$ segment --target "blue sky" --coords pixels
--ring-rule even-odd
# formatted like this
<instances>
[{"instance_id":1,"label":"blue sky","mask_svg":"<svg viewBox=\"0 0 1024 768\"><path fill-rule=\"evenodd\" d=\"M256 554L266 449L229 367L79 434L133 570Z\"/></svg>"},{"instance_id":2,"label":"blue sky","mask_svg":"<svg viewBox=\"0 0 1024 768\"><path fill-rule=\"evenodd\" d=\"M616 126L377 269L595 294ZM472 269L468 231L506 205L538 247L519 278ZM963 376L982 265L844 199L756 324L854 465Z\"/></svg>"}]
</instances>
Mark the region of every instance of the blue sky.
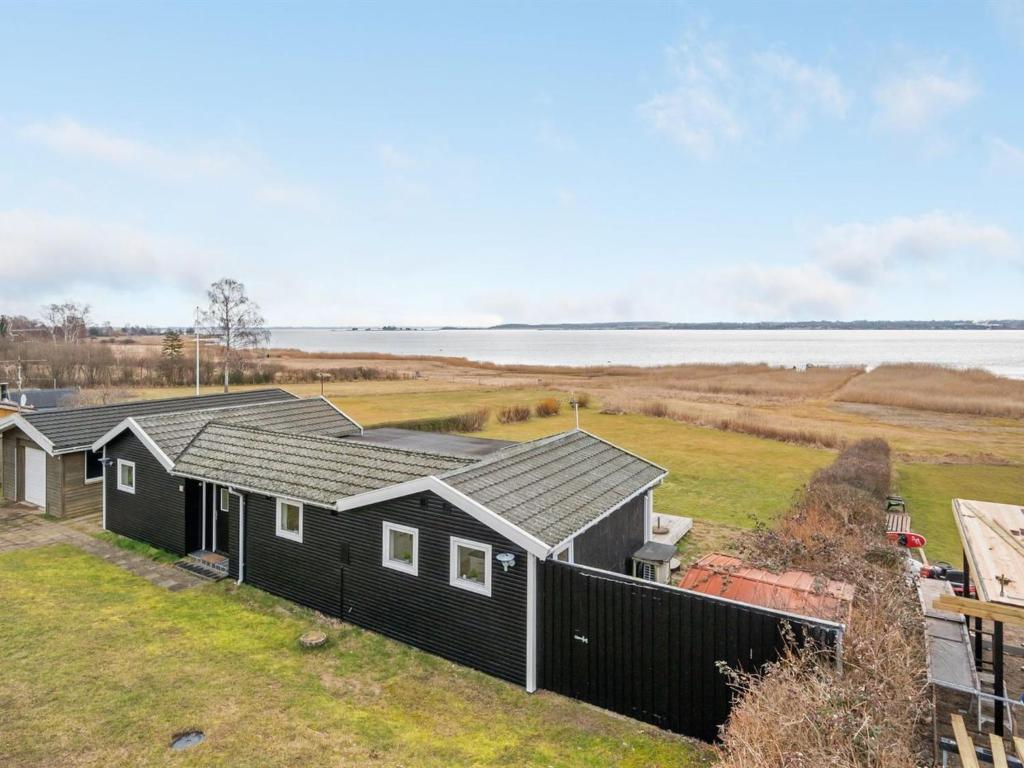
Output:
<instances>
[{"instance_id":1,"label":"blue sky","mask_svg":"<svg viewBox=\"0 0 1024 768\"><path fill-rule=\"evenodd\" d=\"M186 324L207 283L226 274L243 280L273 325L446 324L643 319L707 320L1021 317L1024 268L1024 0L992 3L424 3L392 4L4 3L0 28L0 249L5 261L1 311L37 314L40 304L68 297L91 302L97 321Z\"/></svg>"}]
</instances>

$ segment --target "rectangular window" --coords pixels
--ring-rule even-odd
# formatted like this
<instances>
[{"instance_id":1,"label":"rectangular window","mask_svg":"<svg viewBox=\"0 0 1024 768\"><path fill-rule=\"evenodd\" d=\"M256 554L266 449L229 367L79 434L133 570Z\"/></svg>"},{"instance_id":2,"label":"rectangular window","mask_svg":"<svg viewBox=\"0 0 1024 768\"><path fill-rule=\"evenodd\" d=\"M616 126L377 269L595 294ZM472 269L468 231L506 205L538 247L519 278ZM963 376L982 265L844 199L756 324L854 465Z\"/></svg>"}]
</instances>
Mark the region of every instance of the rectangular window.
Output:
<instances>
[{"instance_id":1,"label":"rectangular window","mask_svg":"<svg viewBox=\"0 0 1024 768\"><path fill-rule=\"evenodd\" d=\"M414 528L391 523L384 521L383 527L382 566L414 575L418 575L418 530Z\"/></svg>"},{"instance_id":2,"label":"rectangular window","mask_svg":"<svg viewBox=\"0 0 1024 768\"><path fill-rule=\"evenodd\" d=\"M277 499L277 515L276 534L281 537L302 543L302 527L303 507L302 503Z\"/></svg>"},{"instance_id":3,"label":"rectangular window","mask_svg":"<svg viewBox=\"0 0 1024 768\"><path fill-rule=\"evenodd\" d=\"M103 479L102 453L90 450L84 452L85 466L85 483L97 482Z\"/></svg>"},{"instance_id":4,"label":"rectangular window","mask_svg":"<svg viewBox=\"0 0 1024 768\"><path fill-rule=\"evenodd\" d=\"M451 536L450 545L450 585L489 596L491 595L491 546Z\"/></svg>"},{"instance_id":5,"label":"rectangular window","mask_svg":"<svg viewBox=\"0 0 1024 768\"><path fill-rule=\"evenodd\" d=\"M221 487L219 495L219 512L229 512L230 506L230 493L228 488Z\"/></svg>"},{"instance_id":6,"label":"rectangular window","mask_svg":"<svg viewBox=\"0 0 1024 768\"><path fill-rule=\"evenodd\" d=\"M118 458L117 465L117 490L131 493L135 493L135 463Z\"/></svg>"},{"instance_id":7,"label":"rectangular window","mask_svg":"<svg viewBox=\"0 0 1024 768\"><path fill-rule=\"evenodd\" d=\"M556 553L555 558L558 561L570 563L572 562L571 541L570 544L564 546L561 550Z\"/></svg>"}]
</instances>

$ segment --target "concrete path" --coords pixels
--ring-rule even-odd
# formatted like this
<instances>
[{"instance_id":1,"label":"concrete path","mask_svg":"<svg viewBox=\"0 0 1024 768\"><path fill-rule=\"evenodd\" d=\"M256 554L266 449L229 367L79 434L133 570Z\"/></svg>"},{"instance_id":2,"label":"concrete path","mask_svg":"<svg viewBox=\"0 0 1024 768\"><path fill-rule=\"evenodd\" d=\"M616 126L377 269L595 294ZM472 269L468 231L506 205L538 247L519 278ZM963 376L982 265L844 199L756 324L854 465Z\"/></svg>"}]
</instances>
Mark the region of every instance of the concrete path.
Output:
<instances>
[{"instance_id":1,"label":"concrete path","mask_svg":"<svg viewBox=\"0 0 1024 768\"><path fill-rule=\"evenodd\" d=\"M156 585L173 591L177 591L202 584L205 580L171 565L156 562L144 556L124 550L89 534L100 529L98 515L66 521L47 519L35 508L19 504L0 504L0 553L61 543L70 544L139 576Z\"/></svg>"}]
</instances>

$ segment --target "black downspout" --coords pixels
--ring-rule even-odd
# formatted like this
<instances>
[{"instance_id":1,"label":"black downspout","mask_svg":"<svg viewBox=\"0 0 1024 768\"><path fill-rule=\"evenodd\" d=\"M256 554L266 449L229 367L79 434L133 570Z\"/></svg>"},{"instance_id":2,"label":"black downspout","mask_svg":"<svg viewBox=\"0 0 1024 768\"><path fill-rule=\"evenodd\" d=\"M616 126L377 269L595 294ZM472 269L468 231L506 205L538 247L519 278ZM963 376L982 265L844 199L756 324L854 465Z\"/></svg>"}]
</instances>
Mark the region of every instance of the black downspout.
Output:
<instances>
[{"instance_id":1,"label":"black downspout","mask_svg":"<svg viewBox=\"0 0 1024 768\"><path fill-rule=\"evenodd\" d=\"M993 624L992 650L993 660L994 693L997 697L994 702L994 734L1002 738L1004 731L1003 717L1004 705L1002 699L1004 695L1003 676L1003 623L996 620Z\"/></svg>"},{"instance_id":2,"label":"black downspout","mask_svg":"<svg viewBox=\"0 0 1024 768\"><path fill-rule=\"evenodd\" d=\"M983 647L982 620L979 616L974 618L975 643L974 652L976 669L980 671L983 663ZM969 562L964 551L963 558L963 598L970 598L970 579L971 575ZM976 589L975 599L980 599Z\"/></svg>"}]
</instances>

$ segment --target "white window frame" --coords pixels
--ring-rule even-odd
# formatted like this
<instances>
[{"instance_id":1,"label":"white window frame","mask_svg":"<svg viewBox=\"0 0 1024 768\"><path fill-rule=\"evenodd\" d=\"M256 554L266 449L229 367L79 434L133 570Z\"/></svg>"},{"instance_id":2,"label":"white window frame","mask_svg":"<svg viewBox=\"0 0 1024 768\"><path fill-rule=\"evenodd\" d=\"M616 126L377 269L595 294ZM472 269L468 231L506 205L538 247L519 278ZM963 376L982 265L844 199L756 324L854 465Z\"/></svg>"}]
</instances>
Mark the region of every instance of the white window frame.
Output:
<instances>
[{"instance_id":1,"label":"white window frame","mask_svg":"<svg viewBox=\"0 0 1024 768\"><path fill-rule=\"evenodd\" d=\"M289 499L279 497L276 501L276 513L275 522L276 534L278 537L287 539L298 543L302 543L303 524L303 503ZM282 506L286 504L292 506L298 507L299 513L299 520L298 533L282 528Z\"/></svg>"},{"instance_id":2,"label":"white window frame","mask_svg":"<svg viewBox=\"0 0 1024 768\"><path fill-rule=\"evenodd\" d=\"M91 449L88 449L83 452L83 477L85 485L93 484L102 482L104 477L104 466L101 460L101 471L99 477L88 478L88 462L89 454L92 453Z\"/></svg>"},{"instance_id":3,"label":"white window frame","mask_svg":"<svg viewBox=\"0 0 1024 768\"><path fill-rule=\"evenodd\" d=\"M403 525L382 521L382 565L387 568L409 574L418 577L418 529ZM411 534L413 538L412 553L412 564L391 558L390 551L391 540L390 535L392 531Z\"/></svg>"},{"instance_id":4,"label":"white window frame","mask_svg":"<svg viewBox=\"0 0 1024 768\"><path fill-rule=\"evenodd\" d=\"M117 477L116 475L117 489L120 491L134 494L136 492L137 478L136 466L134 462L118 458L117 463ZM132 486L127 486L122 483L122 467L130 466L132 470Z\"/></svg>"},{"instance_id":5,"label":"white window frame","mask_svg":"<svg viewBox=\"0 0 1024 768\"><path fill-rule=\"evenodd\" d=\"M226 513L230 511L230 490L226 487L223 486L219 488L218 511Z\"/></svg>"},{"instance_id":6,"label":"white window frame","mask_svg":"<svg viewBox=\"0 0 1024 768\"><path fill-rule=\"evenodd\" d=\"M450 540L450 585L462 589L490 597L492 584L492 545L452 536ZM461 578L458 573L459 560L458 553L459 546L480 550L485 553L485 564L484 585Z\"/></svg>"}]
</instances>

